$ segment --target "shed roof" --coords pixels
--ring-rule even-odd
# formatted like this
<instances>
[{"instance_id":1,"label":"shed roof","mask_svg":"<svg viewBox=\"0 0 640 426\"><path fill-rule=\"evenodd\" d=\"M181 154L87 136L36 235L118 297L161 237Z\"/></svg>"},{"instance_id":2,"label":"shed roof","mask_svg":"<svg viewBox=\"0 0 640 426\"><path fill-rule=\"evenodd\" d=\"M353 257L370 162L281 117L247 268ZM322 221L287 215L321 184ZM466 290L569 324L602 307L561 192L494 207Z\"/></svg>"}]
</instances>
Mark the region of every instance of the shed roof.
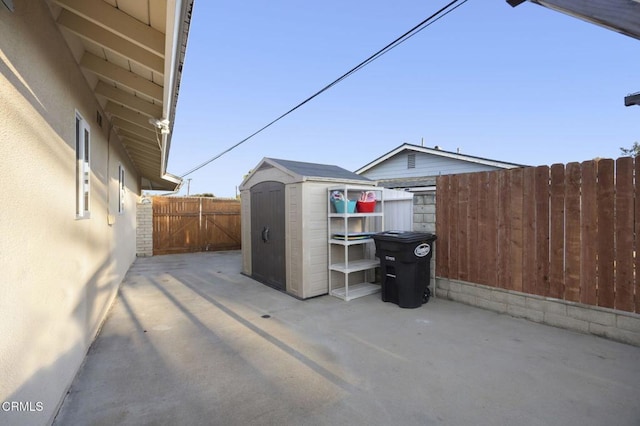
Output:
<instances>
[{"instance_id":1,"label":"shed roof","mask_svg":"<svg viewBox=\"0 0 640 426\"><path fill-rule=\"evenodd\" d=\"M276 168L289 175L296 181L300 182L309 180L326 181L333 181L341 183L350 183L375 185L375 181L362 176L335 165L329 165L288 160L269 158L264 157L261 161L244 180L240 187L242 189L256 172L270 168Z\"/></svg>"},{"instance_id":2,"label":"shed roof","mask_svg":"<svg viewBox=\"0 0 640 426\"><path fill-rule=\"evenodd\" d=\"M312 163L270 158L265 159L278 164L292 172L303 177L314 178L320 178L343 179L371 182L370 179L363 177L345 169L335 165L331 165Z\"/></svg>"}]
</instances>

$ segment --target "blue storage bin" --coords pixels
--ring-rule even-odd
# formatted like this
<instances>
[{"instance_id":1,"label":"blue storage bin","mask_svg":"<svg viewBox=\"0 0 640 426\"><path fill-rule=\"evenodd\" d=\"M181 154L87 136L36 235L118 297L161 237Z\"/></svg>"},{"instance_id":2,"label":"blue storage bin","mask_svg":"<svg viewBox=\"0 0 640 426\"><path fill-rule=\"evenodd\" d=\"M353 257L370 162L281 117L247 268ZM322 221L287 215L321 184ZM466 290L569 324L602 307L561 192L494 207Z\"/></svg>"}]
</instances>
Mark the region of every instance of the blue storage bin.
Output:
<instances>
[{"instance_id":1,"label":"blue storage bin","mask_svg":"<svg viewBox=\"0 0 640 426\"><path fill-rule=\"evenodd\" d=\"M347 204L344 200L332 200L336 213L345 213L345 204ZM356 201L354 200L349 200L348 202L346 214L347 213L354 213L355 211L356 205Z\"/></svg>"}]
</instances>

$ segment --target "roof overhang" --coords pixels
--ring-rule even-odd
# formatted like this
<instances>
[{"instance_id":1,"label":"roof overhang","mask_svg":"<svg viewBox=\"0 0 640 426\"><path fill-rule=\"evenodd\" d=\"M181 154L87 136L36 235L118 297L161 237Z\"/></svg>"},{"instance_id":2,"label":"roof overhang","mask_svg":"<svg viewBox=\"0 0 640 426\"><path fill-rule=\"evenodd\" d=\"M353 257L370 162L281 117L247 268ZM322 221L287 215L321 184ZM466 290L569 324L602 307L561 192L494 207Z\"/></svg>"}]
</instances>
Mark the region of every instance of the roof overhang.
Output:
<instances>
[{"instance_id":1,"label":"roof overhang","mask_svg":"<svg viewBox=\"0 0 640 426\"><path fill-rule=\"evenodd\" d=\"M625 100L625 106L640 105L640 92L638 92L629 95L625 97L624 102Z\"/></svg>"},{"instance_id":2,"label":"roof overhang","mask_svg":"<svg viewBox=\"0 0 640 426\"><path fill-rule=\"evenodd\" d=\"M104 112L109 126L109 138L117 137L124 147L141 178L142 190L178 190L182 182L181 178L167 173L167 165L179 88L194 0L48 0L52 14Z\"/></svg>"},{"instance_id":3,"label":"roof overhang","mask_svg":"<svg viewBox=\"0 0 640 426\"><path fill-rule=\"evenodd\" d=\"M636 39L640 39L640 1L636 0L608 0L604 1L566 0L528 0L528 1L572 16L604 27ZM507 0L507 3L514 7L526 1L527 0Z\"/></svg>"},{"instance_id":4,"label":"roof overhang","mask_svg":"<svg viewBox=\"0 0 640 426\"><path fill-rule=\"evenodd\" d=\"M408 151L419 152L463 161L485 165L505 169L524 167L524 165L493 160L457 153L446 151L436 148L430 148L404 143L393 150L380 157L355 171L356 174L361 174L371 169L392 157L404 151Z\"/></svg>"}]
</instances>

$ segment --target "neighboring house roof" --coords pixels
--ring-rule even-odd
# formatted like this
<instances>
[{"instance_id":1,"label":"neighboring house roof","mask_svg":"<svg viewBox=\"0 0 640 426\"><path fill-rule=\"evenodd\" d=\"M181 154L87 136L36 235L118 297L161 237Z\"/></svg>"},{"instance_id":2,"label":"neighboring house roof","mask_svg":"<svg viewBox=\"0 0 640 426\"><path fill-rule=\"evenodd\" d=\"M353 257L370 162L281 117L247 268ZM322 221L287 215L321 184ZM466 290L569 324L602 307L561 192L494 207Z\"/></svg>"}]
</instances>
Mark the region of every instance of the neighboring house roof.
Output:
<instances>
[{"instance_id":1,"label":"neighboring house roof","mask_svg":"<svg viewBox=\"0 0 640 426\"><path fill-rule=\"evenodd\" d=\"M524 167L524 165L494 160L442 150L438 148L427 148L423 146L408 144L403 144L359 169L355 172L376 180L379 186L420 192L434 190L437 176L449 174L476 172Z\"/></svg>"},{"instance_id":2,"label":"neighboring house roof","mask_svg":"<svg viewBox=\"0 0 640 426\"><path fill-rule=\"evenodd\" d=\"M528 0L531 2L607 28L633 38L640 39L640 2L637 0L600 0L596 1L574 0ZM527 0L506 0L510 5L515 7Z\"/></svg>"},{"instance_id":3,"label":"neighboring house roof","mask_svg":"<svg viewBox=\"0 0 640 426\"><path fill-rule=\"evenodd\" d=\"M301 182L310 180L323 181L335 181L341 183L368 184L369 185L376 183L367 178L337 166L287 160L268 158L263 158L259 164L255 167L243 181L240 187L242 189L254 174L259 171L271 168L275 168L291 176L293 180Z\"/></svg>"},{"instance_id":4,"label":"neighboring house roof","mask_svg":"<svg viewBox=\"0 0 640 426\"><path fill-rule=\"evenodd\" d=\"M364 173L394 156L405 151L410 151L429 154L442 157L447 158L485 165L492 167L508 169L510 168L525 167L525 165L494 160L468 155L446 151L436 148L430 148L406 143L401 145L357 170L355 173L360 174Z\"/></svg>"},{"instance_id":5,"label":"neighboring house roof","mask_svg":"<svg viewBox=\"0 0 640 426\"><path fill-rule=\"evenodd\" d=\"M103 110L107 115L107 125L121 141L142 179L142 189L153 190L173 190L178 188L182 181L179 177L168 174L166 170L180 82L194 0L153 1L149 0L50 0L51 12Z\"/></svg>"}]
</instances>

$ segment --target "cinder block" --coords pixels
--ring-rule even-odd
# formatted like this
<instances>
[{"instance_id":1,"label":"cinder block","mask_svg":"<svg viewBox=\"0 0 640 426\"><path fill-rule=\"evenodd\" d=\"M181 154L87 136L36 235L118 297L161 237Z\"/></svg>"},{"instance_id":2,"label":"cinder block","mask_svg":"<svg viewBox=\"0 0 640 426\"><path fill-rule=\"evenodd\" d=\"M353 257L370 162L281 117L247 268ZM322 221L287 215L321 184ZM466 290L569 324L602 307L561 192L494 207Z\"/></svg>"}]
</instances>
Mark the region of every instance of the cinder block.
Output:
<instances>
[{"instance_id":1,"label":"cinder block","mask_svg":"<svg viewBox=\"0 0 640 426\"><path fill-rule=\"evenodd\" d=\"M457 293L449 291L449 297L453 300L463 303L475 306L477 306L477 298L474 296L468 294L462 293Z\"/></svg>"},{"instance_id":2,"label":"cinder block","mask_svg":"<svg viewBox=\"0 0 640 426\"><path fill-rule=\"evenodd\" d=\"M481 298L477 298L477 306L482 308L501 313L507 313L507 305L504 303L497 302Z\"/></svg>"},{"instance_id":3,"label":"cinder block","mask_svg":"<svg viewBox=\"0 0 640 426\"><path fill-rule=\"evenodd\" d=\"M640 346L640 333L636 333L631 331L622 329L617 327L611 327L598 324L594 323L590 323L589 332L595 335L603 337L625 343L637 346Z\"/></svg>"},{"instance_id":4,"label":"cinder block","mask_svg":"<svg viewBox=\"0 0 640 426\"><path fill-rule=\"evenodd\" d=\"M565 304L534 297L526 297L526 307L532 309L555 314L560 315L567 316L566 308Z\"/></svg>"},{"instance_id":5,"label":"cinder block","mask_svg":"<svg viewBox=\"0 0 640 426\"><path fill-rule=\"evenodd\" d=\"M418 205L414 206L413 211L414 214L422 214L427 213L427 206L423 204Z\"/></svg>"},{"instance_id":6,"label":"cinder block","mask_svg":"<svg viewBox=\"0 0 640 426\"><path fill-rule=\"evenodd\" d=\"M501 303L508 303L508 293L503 291L495 290L491 293L491 300Z\"/></svg>"},{"instance_id":7,"label":"cinder block","mask_svg":"<svg viewBox=\"0 0 640 426\"><path fill-rule=\"evenodd\" d=\"M434 214L435 216L436 210L435 204L425 204L423 213L432 214Z\"/></svg>"},{"instance_id":8,"label":"cinder block","mask_svg":"<svg viewBox=\"0 0 640 426\"><path fill-rule=\"evenodd\" d=\"M586 321L573 318L567 316L559 315L551 313L544 313L544 323L555 326L568 329L582 332L587 333L589 332L589 323Z\"/></svg>"},{"instance_id":9,"label":"cinder block","mask_svg":"<svg viewBox=\"0 0 640 426\"><path fill-rule=\"evenodd\" d=\"M439 288L445 290L449 290L450 288L450 281L445 279L436 279L436 284L438 289Z\"/></svg>"},{"instance_id":10,"label":"cinder block","mask_svg":"<svg viewBox=\"0 0 640 426\"><path fill-rule=\"evenodd\" d=\"M443 289L439 288L436 288L436 297L440 298L449 299L449 294L448 290Z\"/></svg>"},{"instance_id":11,"label":"cinder block","mask_svg":"<svg viewBox=\"0 0 640 426\"><path fill-rule=\"evenodd\" d=\"M633 332L640 333L640 317L634 317L621 314L618 314L616 323L619 328Z\"/></svg>"},{"instance_id":12,"label":"cinder block","mask_svg":"<svg viewBox=\"0 0 640 426\"><path fill-rule=\"evenodd\" d=\"M413 204L416 205L423 205L424 203L424 196L419 195L415 195L413 199Z\"/></svg>"},{"instance_id":13,"label":"cinder block","mask_svg":"<svg viewBox=\"0 0 640 426\"><path fill-rule=\"evenodd\" d=\"M491 296L493 291L491 289L477 286L469 286L469 294L476 296L476 297L488 300L491 300Z\"/></svg>"},{"instance_id":14,"label":"cinder block","mask_svg":"<svg viewBox=\"0 0 640 426\"><path fill-rule=\"evenodd\" d=\"M513 294L507 293L507 298L506 303L509 305L519 306L522 307L526 307L526 297L524 296Z\"/></svg>"},{"instance_id":15,"label":"cinder block","mask_svg":"<svg viewBox=\"0 0 640 426\"><path fill-rule=\"evenodd\" d=\"M463 286L460 282L456 282L450 281L449 284L449 290L453 292L460 293L466 292L463 290Z\"/></svg>"},{"instance_id":16,"label":"cinder block","mask_svg":"<svg viewBox=\"0 0 640 426\"><path fill-rule=\"evenodd\" d=\"M567 306L567 314L568 316L576 319L599 324L607 326L614 326L616 323L616 315L612 313L600 311L584 307L572 306Z\"/></svg>"},{"instance_id":17,"label":"cinder block","mask_svg":"<svg viewBox=\"0 0 640 426\"><path fill-rule=\"evenodd\" d=\"M425 213L423 216L423 218L424 222L429 223L435 223L435 214L433 213Z\"/></svg>"},{"instance_id":18,"label":"cinder block","mask_svg":"<svg viewBox=\"0 0 640 426\"><path fill-rule=\"evenodd\" d=\"M510 315L517 317L525 318L532 321L537 322L543 322L544 313L536 310L528 309L522 306L516 305L512 305L508 304L506 312Z\"/></svg>"}]
</instances>

